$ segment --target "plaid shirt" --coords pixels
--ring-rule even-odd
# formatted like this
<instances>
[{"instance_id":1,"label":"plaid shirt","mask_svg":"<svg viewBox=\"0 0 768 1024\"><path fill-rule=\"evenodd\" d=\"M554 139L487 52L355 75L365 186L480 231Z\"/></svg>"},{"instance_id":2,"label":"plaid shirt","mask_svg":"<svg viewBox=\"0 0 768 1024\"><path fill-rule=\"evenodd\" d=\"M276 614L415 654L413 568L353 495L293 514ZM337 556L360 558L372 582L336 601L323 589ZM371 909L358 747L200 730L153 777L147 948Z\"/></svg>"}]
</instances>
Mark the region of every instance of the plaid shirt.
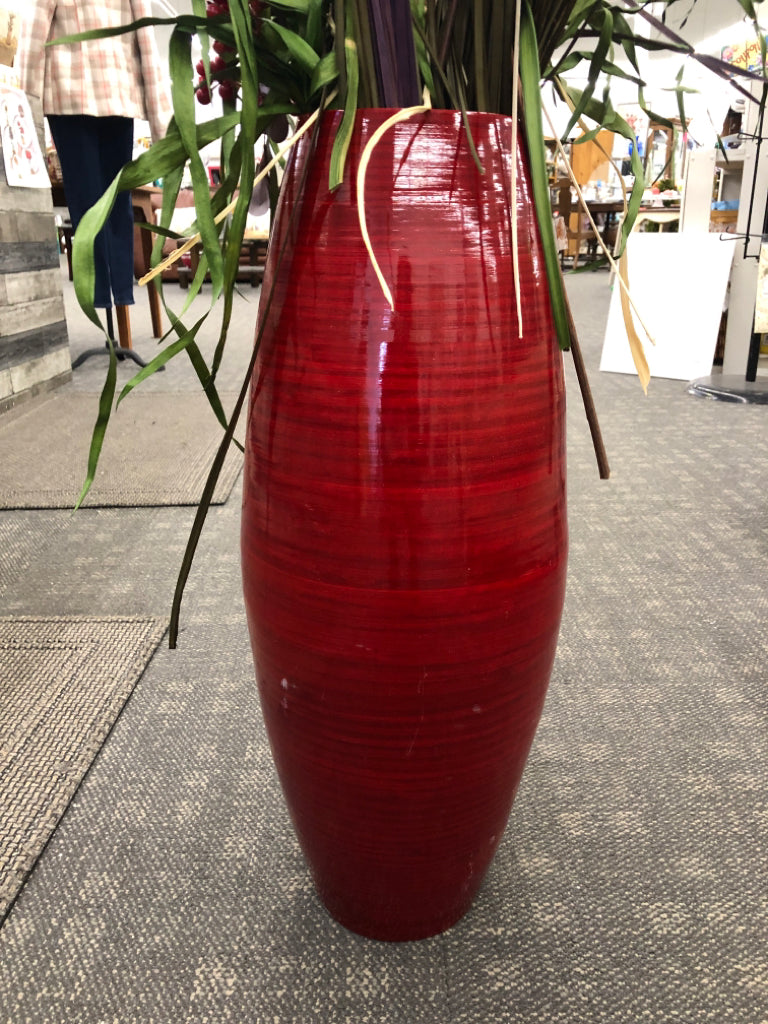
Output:
<instances>
[{"instance_id":1,"label":"plaid shirt","mask_svg":"<svg viewBox=\"0 0 768 1024\"><path fill-rule=\"evenodd\" d=\"M151 0L32 0L32 11L22 15L18 49L15 63L19 71L21 88L29 94L42 97L44 114L65 115L120 116L149 121L153 141L164 136L171 114L170 90L157 49L152 28L81 43L44 48L45 42L67 35L128 24L140 18L152 16Z\"/></svg>"}]
</instances>

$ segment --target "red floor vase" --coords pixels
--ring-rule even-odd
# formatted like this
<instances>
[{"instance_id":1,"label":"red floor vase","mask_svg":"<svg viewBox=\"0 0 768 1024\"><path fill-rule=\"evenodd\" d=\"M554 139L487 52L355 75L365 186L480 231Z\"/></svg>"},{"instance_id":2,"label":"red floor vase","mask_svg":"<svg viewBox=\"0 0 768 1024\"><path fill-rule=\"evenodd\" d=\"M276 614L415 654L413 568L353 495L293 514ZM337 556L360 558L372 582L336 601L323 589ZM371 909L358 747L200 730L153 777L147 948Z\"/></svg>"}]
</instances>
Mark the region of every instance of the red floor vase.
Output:
<instances>
[{"instance_id":1,"label":"red floor vase","mask_svg":"<svg viewBox=\"0 0 768 1024\"><path fill-rule=\"evenodd\" d=\"M373 153L363 194L371 243L395 303L390 309L363 243L357 207L357 169L365 144L392 111L360 111L341 188L329 192L329 161L339 113L325 114L316 138L301 140L286 171L260 304L265 327L251 384L242 527L244 591L263 713L282 789L319 895L334 918L357 933L384 940L416 940L450 928L469 909L501 839L543 706L554 655L564 594L567 550L562 360L555 338L527 159L518 151L516 205L523 331L518 331L513 270L510 196L511 120L496 115L469 115L483 174L474 160L458 113L433 110L389 129Z\"/></svg>"}]
</instances>

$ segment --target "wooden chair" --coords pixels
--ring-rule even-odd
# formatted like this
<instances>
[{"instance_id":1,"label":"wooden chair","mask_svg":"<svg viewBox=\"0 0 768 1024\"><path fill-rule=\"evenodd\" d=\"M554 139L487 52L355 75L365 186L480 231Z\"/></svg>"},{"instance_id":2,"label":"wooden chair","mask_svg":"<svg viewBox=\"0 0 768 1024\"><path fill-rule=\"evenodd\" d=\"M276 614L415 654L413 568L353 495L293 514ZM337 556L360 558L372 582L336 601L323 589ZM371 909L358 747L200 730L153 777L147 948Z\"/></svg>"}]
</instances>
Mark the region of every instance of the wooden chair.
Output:
<instances>
[{"instance_id":1,"label":"wooden chair","mask_svg":"<svg viewBox=\"0 0 768 1024\"><path fill-rule=\"evenodd\" d=\"M568 243L567 248L561 252L561 263L567 256L572 258L573 269L577 268L581 255L582 246L586 244L587 248L587 255L593 258L597 255L598 237L592 229L584 212L573 203L571 195L571 184L569 178L561 178L558 182L558 191L557 208L564 221Z\"/></svg>"},{"instance_id":2,"label":"wooden chair","mask_svg":"<svg viewBox=\"0 0 768 1024\"><path fill-rule=\"evenodd\" d=\"M154 236L147 230L134 225L134 271L137 281L149 271L151 264L151 256ZM150 310L152 329L155 338L161 338L163 334L163 319L160 298L155 281L151 280L146 286L146 292ZM152 206L145 199L133 200L134 220L152 223ZM127 325L127 336L130 341L130 326Z\"/></svg>"}]
</instances>

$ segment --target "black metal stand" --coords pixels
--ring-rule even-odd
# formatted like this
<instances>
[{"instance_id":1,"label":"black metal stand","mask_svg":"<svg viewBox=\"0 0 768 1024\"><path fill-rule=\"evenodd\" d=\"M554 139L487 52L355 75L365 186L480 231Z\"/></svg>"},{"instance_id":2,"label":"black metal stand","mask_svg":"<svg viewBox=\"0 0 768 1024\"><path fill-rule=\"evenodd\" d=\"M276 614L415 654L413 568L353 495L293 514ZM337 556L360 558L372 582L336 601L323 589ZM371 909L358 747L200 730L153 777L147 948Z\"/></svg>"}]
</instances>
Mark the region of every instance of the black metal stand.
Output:
<instances>
[{"instance_id":1,"label":"black metal stand","mask_svg":"<svg viewBox=\"0 0 768 1024\"><path fill-rule=\"evenodd\" d=\"M113 343L116 355L118 360L122 361L127 358L131 359L141 367L145 367L147 364L133 349L129 349L121 346L115 342L111 308L106 308L106 314L108 334ZM89 349L80 354L72 363L72 369L74 370L84 363L89 357L100 355L109 355L109 343L105 342L104 346L96 348Z\"/></svg>"},{"instance_id":2,"label":"black metal stand","mask_svg":"<svg viewBox=\"0 0 768 1024\"><path fill-rule=\"evenodd\" d=\"M751 404L768 404L768 382L762 377L758 382L757 373L762 335L753 331L751 335L746 370L743 378L736 375L713 375L689 382L688 394L724 401ZM741 138L756 141L755 163L750 194L746 234L742 236L744 244L744 259L759 259L761 255L748 252L753 236L750 231L757 195L757 184L760 165L761 144L768 138L764 134L765 108L760 111L756 133L752 136L739 134ZM762 238L768 237L768 201L764 207ZM768 86L763 85L763 101L768 97Z\"/></svg>"},{"instance_id":3,"label":"black metal stand","mask_svg":"<svg viewBox=\"0 0 768 1024\"><path fill-rule=\"evenodd\" d=\"M687 392L692 395L733 403L768 405L768 386L764 386L758 381L749 381L738 375L727 375L717 374L695 380L688 385Z\"/></svg>"}]
</instances>

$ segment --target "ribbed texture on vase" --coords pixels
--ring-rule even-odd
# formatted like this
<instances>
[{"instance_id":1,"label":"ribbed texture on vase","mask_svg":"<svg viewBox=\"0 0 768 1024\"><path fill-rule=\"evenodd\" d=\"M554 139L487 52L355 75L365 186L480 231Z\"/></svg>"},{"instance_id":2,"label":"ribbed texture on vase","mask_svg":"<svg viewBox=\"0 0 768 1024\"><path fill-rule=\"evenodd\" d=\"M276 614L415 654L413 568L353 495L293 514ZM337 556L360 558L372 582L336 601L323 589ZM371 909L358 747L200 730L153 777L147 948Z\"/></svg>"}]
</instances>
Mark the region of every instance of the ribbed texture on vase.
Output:
<instances>
[{"instance_id":1,"label":"ribbed texture on vase","mask_svg":"<svg viewBox=\"0 0 768 1024\"><path fill-rule=\"evenodd\" d=\"M395 301L390 310L362 241L357 208L356 171L364 144L390 112L360 112L342 187L330 194L327 171L338 113L325 115L315 143L301 142L287 170L261 298L266 326L253 379L247 441L242 538L244 588L263 710L282 787L319 893L334 917L355 931L380 939L403 940L433 935L455 923L470 906L501 838L542 708L554 654L564 591L567 544L562 369L554 333L526 157L517 153L517 217L523 329L519 337L511 252L510 195L511 121L492 115L470 115L470 125L484 173L478 171L458 113L435 110L387 131L372 156L364 189L370 241Z\"/></svg>"}]
</instances>

